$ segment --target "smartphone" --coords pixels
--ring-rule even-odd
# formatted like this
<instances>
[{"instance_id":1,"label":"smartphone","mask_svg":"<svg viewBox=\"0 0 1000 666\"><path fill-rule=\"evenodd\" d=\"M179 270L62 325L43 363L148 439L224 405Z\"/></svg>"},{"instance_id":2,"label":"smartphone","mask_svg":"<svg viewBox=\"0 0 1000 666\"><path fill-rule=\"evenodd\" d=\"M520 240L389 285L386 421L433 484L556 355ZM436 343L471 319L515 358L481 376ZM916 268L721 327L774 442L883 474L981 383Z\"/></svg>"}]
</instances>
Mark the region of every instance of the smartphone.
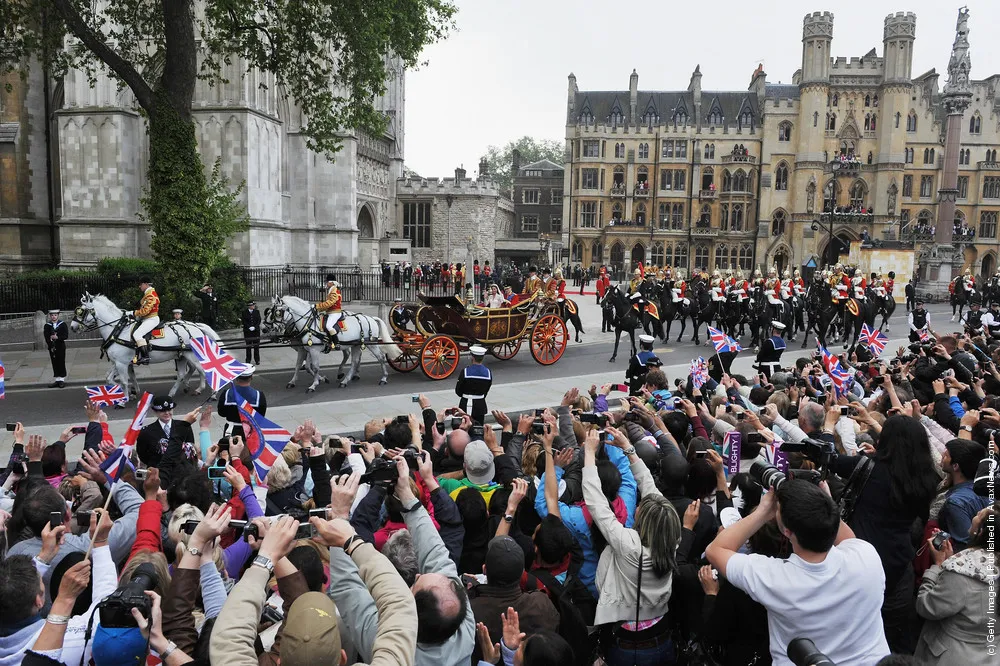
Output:
<instances>
[{"instance_id":1,"label":"smartphone","mask_svg":"<svg viewBox=\"0 0 1000 666\"><path fill-rule=\"evenodd\" d=\"M804 388L808 385L806 379L802 378L798 378L796 381L796 386L800 388Z\"/></svg>"},{"instance_id":2,"label":"smartphone","mask_svg":"<svg viewBox=\"0 0 1000 666\"><path fill-rule=\"evenodd\" d=\"M330 448L339 449L342 447L342 441L340 437L331 436L328 440L328 445Z\"/></svg>"},{"instance_id":3,"label":"smartphone","mask_svg":"<svg viewBox=\"0 0 1000 666\"><path fill-rule=\"evenodd\" d=\"M220 452L223 451L228 451L230 448L231 438L227 437L221 439L218 444L218 448Z\"/></svg>"},{"instance_id":4,"label":"smartphone","mask_svg":"<svg viewBox=\"0 0 1000 666\"><path fill-rule=\"evenodd\" d=\"M825 405L827 400L827 394L823 393L819 393L821 394L817 394L815 398L817 403L821 405Z\"/></svg>"},{"instance_id":5,"label":"smartphone","mask_svg":"<svg viewBox=\"0 0 1000 666\"><path fill-rule=\"evenodd\" d=\"M78 526L85 529L89 528L91 523L92 513L91 511L77 511L75 515L76 522Z\"/></svg>"},{"instance_id":6,"label":"smartphone","mask_svg":"<svg viewBox=\"0 0 1000 666\"><path fill-rule=\"evenodd\" d=\"M146 480L148 473L148 469L135 469L135 476L136 480Z\"/></svg>"},{"instance_id":7,"label":"smartphone","mask_svg":"<svg viewBox=\"0 0 1000 666\"><path fill-rule=\"evenodd\" d=\"M87 430L87 426L75 426L71 428L71 432L74 434L85 434Z\"/></svg>"},{"instance_id":8,"label":"smartphone","mask_svg":"<svg viewBox=\"0 0 1000 666\"><path fill-rule=\"evenodd\" d=\"M535 409L534 411L534 415L536 418L541 417L544 413L544 408L540 408L542 409Z\"/></svg>"},{"instance_id":9,"label":"smartphone","mask_svg":"<svg viewBox=\"0 0 1000 666\"><path fill-rule=\"evenodd\" d=\"M611 386L611 390L621 392L625 392L625 393L629 392L629 387L625 384L614 384Z\"/></svg>"},{"instance_id":10,"label":"smartphone","mask_svg":"<svg viewBox=\"0 0 1000 666\"><path fill-rule=\"evenodd\" d=\"M398 415L395 419L397 423L403 423L408 424L409 422L409 415Z\"/></svg>"},{"instance_id":11,"label":"smartphone","mask_svg":"<svg viewBox=\"0 0 1000 666\"><path fill-rule=\"evenodd\" d=\"M50 528L54 528L58 526L63 525L64 521L64 512L50 512L49 524Z\"/></svg>"},{"instance_id":12,"label":"smartphone","mask_svg":"<svg viewBox=\"0 0 1000 666\"><path fill-rule=\"evenodd\" d=\"M745 412L737 412L736 417L737 421L743 421L746 417L746 416Z\"/></svg>"},{"instance_id":13,"label":"smartphone","mask_svg":"<svg viewBox=\"0 0 1000 666\"><path fill-rule=\"evenodd\" d=\"M841 405L840 408L840 415L843 416L847 416L849 413L849 407L845 405Z\"/></svg>"},{"instance_id":14,"label":"smartphone","mask_svg":"<svg viewBox=\"0 0 1000 666\"><path fill-rule=\"evenodd\" d=\"M350 448L351 454L356 453L361 454L367 447L357 444L351 444Z\"/></svg>"},{"instance_id":15,"label":"smartphone","mask_svg":"<svg viewBox=\"0 0 1000 666\"><path fill-rule=\"evenodd\" d=\"M462 417L452 417L451 419L450 426L452 430L456 430L460 429L463 421Z\"/></svg>"},{"instance_id":16,"label":"smartphone","mask_svg":"<svg viewBox=\"0 0 1000 666\"><path fill-rule=\"evenodd\" d=\"M321 518L325 520L328 519L328 508L324 507L322 508L314 509L310 509L308 515L311 517L317 517Z\"/></svg>"},{"instance_id":17,"label":"smartphone","mask_svg":"<svg viewBox=\"0 0 1000 666\"><path fill-rule=\"evenodd\" d=\"M225 478L224 474L226 467L224 466L214 465L208 468L208 478L214 480L223 479Z\"/></svg>"},{"instance_id":18,"label":"smartphone","mask_svg":"<svg viewBox=\"0 0 1000 666\"><path fill-rule=\"evenodd\" d=\"M733 405L731 404L727 404L726 407L726 413L732 413L733 411Z\"/></svg>"},{"instance_id":19,"label":"smartphone","mask_svg":"<svg viewBox=\"0 0 1000 666\"><path fill-rule=\"evenodd\" d=\"M419 402L419 396L418 394L414 394L412 395L411 396L411 401L415 403Z\"/></svg>"},{"instance_id":20,"label":"smartphone","mask_svg":"<svg viewBox=\"0 0 1000 666\"><path fill-rule=\"evenodd\" d=\"M700 404L703 402L703 398L702 394L697 396L693 396L692 400L695 405Z\"/></svg>"},{"instance_id":21,"label":"smartphone","mask_svg":"<svg viewBox=\"0 0 1000 666\"><path fill-rule=\"evenodd\" d=\"M485 431L484 426L476 424L471 426L469 432L470 439L474 440L478 440L483 439Z\"/></svg>"},{"instance_id":22,"label":"smartphone","mask_svg":"<svg viewBox=\"0 0 1000 666\"><path fill-rule=\"evenodd\" d=\"M12 432L16 430L17 424L15 423L7 423L6 425L6 429L8 432Z\"/></svg>"}]
</instances>

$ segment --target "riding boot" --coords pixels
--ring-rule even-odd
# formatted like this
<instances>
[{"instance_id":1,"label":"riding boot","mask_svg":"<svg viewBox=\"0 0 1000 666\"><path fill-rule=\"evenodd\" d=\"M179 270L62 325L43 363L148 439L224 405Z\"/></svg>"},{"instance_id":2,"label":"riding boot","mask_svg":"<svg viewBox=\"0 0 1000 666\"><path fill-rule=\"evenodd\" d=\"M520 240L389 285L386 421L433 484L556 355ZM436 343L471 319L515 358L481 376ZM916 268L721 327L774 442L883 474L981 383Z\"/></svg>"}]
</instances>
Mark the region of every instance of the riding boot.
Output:
<instances>
[{"instance_id":1,"label":"riding boot","mask_svg":"<svg viewBox=\"0 0 1000 666\"><path fill-rule=\"evenodd\" d=\"M135 361L135 365L148 365L150 361L149 356L148 347L144 345L137 347L137 353Z\"/></svg>"}]
</instances>

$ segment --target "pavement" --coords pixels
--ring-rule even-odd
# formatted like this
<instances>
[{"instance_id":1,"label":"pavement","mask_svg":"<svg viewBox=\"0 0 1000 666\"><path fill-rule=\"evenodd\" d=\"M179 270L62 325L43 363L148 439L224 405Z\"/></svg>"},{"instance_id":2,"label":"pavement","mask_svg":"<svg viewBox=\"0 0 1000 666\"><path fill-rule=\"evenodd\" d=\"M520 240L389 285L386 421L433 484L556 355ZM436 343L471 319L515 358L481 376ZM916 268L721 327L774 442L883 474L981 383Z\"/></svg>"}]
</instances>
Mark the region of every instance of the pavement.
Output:
<instances>
[{"instance_id":1,"label":"pavement","mask_svg":"<svg viewBox=\"0 0 1000 666\"><path fill-rule=\"evenodd\" d=\"M417 412L416 396L423 392L437 410L457 403L454 378L437 382L426 378L420 370L404 374L390 371L388 385L378 386L379 370L369 363L361 368L361 378L343 389L337 387L335 369L326 374L332 383L320 385L315 393L305 394L307 374L300 373L296 388L285 388L292 374L295 354L287 348L262 349L262 362L252 384L267 395L268 418L289 429L311 417L324 435L359 433L370 419ZM570 342L562 358L552 366L537 365L526 346L510 361L486 358L495 378L488 400L489 408L514 413L557 403L564 392L575 386L585 392L590 386L623 381L629 358L628 341L623 339L616 364L609 364L613 335L600 333L600 311L592 298L577 298L586 335L582 344ZM0 420L7 422L22 421L28 431L54 441L66 427L83 424L86 395L82 387L102 382L109 366L106 361L97 362L97 348L67 350L70 382L64 389L46 389L51 376L46 352L10 354L3 359L8 371L5 400L0 401ZM654 349L670 379L687 375L692 357L711 355L711 347L693 345L689 328L682 343L657 344ZM143 390L164 394L173 382L172 367L140 367L139 380ZM888 354L906 342L905 309L900 308L890 323ZM133 402L125 409L108 411L112 433L120 438L133 414ZM175 414L184 414L207 400L208 393L201 396L177 394ZM928 308L939 331L947 331L948 305L935 305ZM801 350L800 343L791 344L782 359L790 366L798 356L808 356L815 349L811 344ZM733 364L733 373L752 374L753 353L747 350ZM0 463L6 460L13 444L10 433L0 431ZM70 459L78 456L83 443L81 435L70 441L67 448ZM215 416L212 428L214 436L221 436L222 422ZM339 362L340 354L332 354L329 362Z\"/></svg>"}]
</instances>

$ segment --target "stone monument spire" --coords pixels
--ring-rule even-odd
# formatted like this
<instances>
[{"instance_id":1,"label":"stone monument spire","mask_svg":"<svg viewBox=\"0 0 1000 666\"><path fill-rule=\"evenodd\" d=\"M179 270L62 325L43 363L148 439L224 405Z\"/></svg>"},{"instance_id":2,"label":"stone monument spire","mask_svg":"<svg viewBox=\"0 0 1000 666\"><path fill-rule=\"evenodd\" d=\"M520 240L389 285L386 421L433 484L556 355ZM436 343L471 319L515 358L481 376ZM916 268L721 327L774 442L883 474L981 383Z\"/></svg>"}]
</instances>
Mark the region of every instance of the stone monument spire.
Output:
<instances>
[{"instance_id":1,"label":"stone monument spire","mask_svg":"<svg viewBox=\"0 0 1000 666\"><path fill-rule=\"evenodd\" d=\"M938 287L946 286L955 272L961 269L964 263L964 257L956 253L956 248L952 245L958 182L958 164L964 111L970 106L972 95L970 79L971 61L969 53L968 28L969 11L966 6L959 10L955 39L948 68L948 80L943 90L943 101L947 114L945 129L945 144L943 165L935 239L936 246L931 258L930 281ZM935 280L933 268L936 264L938 269Z\"/></svg>"}]
</instances>

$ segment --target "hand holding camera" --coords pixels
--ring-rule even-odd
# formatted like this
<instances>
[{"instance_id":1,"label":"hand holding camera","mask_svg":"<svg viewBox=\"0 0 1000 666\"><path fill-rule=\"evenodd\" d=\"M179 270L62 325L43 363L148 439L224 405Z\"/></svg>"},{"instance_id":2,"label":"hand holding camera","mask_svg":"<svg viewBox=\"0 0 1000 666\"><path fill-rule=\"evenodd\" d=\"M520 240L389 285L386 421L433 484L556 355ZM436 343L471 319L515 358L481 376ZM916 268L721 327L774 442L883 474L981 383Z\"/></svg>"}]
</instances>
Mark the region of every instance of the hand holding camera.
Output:
<instances>
[{"instance_id":1,"label":"hand holding camera","mask_svg":"<svg viewBox=\"0 0 1000 666\"><path fill-rule=\"evenodd\" d=\"M331 479L331 507L330 516L348 519L360 483L361 475L355 472L349 475L340 475Z\"/></svg>"},{"instance_id":2,"label":"hand holding camera","mask_svg":"<svg viewBox=\"0 0 1000 666\"><path fill-rule=\"evenodd\" d=\"M204 519L199 522L189 541L189 547L200 549L206 544L213 541L229 527L232 513L230 505L212 506Z\"/></svg>"},{"instance_id":3,"label":"hand holding camera","mask_svg":"<svg viewBox=\"0 0 1000 666\"><path fill-rule=\"evenodd\" d=\"M950 540L951 536L948 532L938 531L928 541L932 558L935 564L939 566L946 560L954 554L954 550Z\"/></svg>"},{"instance_id":4,"label":"hand holding camera","mask_svg":"<svg viewBox=\"0 0 1000 666\"><path fill-rule=\"evenodd\" d=\"M298 520L288 515L284 515L271 525L263 539L259 549L259 555L266 557L275 564L290 553L300 527Z\"/></svg>"}]
</instances>

